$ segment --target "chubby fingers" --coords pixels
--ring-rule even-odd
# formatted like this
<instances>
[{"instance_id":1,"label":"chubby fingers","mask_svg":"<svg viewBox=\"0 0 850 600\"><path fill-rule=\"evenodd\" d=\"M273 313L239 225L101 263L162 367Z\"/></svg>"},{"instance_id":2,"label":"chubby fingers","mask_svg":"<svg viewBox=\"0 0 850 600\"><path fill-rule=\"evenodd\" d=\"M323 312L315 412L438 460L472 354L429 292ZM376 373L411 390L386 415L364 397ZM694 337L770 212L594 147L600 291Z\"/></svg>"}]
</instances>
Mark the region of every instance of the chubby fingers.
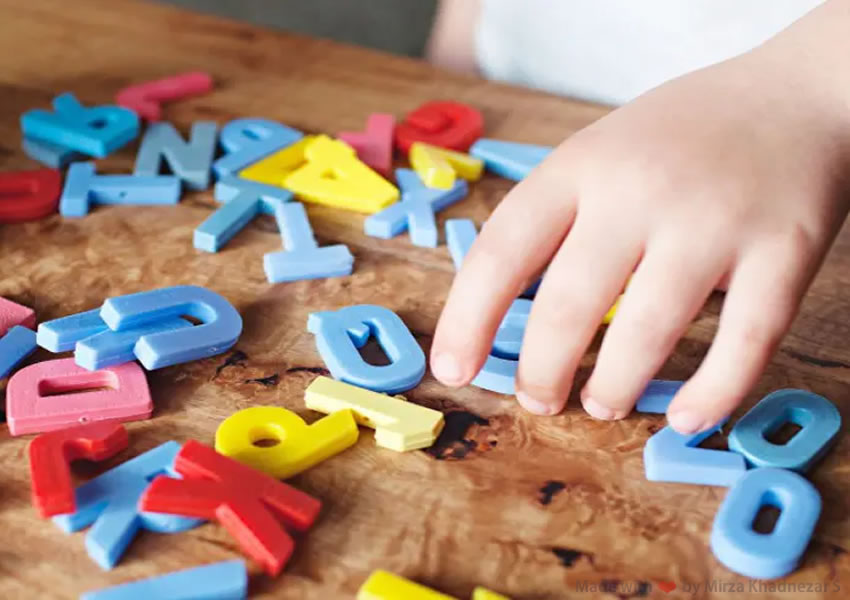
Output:
<instances>
[{"instance_id":1,"label":"chubby fingers","mask_svg":"<svg viewBox=\"0 0 850 600\"><path fill-rule=\"evenodd\" d=\"M517 399L524 408L536 414L555 414L562 409L568 398L576 370L603 317L622 290L624 283L639 259L642 251L642 237L627 219L605 219L591 208L585 211L580 207L575 224L547 270L533 304L522 346L517 375Z\"/></svg>"},{"instance_id":2,"label":"chubby fingers","mask_svg":"<svg viewBox=\"0 0 850 600\"><path fill-rule=\"evenodd\" d=\"M731 262L731 257L717 251L721 246L716 238L708 233L695 239L686 237L681 228L667 233L662 232L652 238L618 308L616 317L608 328L592 374L582 392L582 403L591 415L604 419L618 419L626 416L647 384L664 362Z\"/></svg>"},{"instance_id":3,"label":"chubby fingers","mask_svg":"<svg viewBox=\"0 0 850 600\"><path fill-rule=\"evenodd\" d=\"M493 337L511 302L519 295L535 274L540 272L558 247L572 224L575 214L576 198L564 176L565 152L562 146L528 177L513 188L489 218L469 252L456 276L437 326L431 352L431 369L436 378L446 385L457 387L469 383L479 371L491 349Z\"/></svg>"},{"instance_id":4,"label":"chubby fingers","mask_svg":"<svg viewBox=\"0 0 850 600\"><path fill-rule=\"evenodd\" d=\"M673 428L684 434L699 432L711 427L734 410L756 382L794 318L801 298L813 275L818 258L791 240L765 241L748 250L734 270L722 311L718 330L711 348L696 373L681 389L668 408L668 420Z\"/></svg>"}]
</instances>

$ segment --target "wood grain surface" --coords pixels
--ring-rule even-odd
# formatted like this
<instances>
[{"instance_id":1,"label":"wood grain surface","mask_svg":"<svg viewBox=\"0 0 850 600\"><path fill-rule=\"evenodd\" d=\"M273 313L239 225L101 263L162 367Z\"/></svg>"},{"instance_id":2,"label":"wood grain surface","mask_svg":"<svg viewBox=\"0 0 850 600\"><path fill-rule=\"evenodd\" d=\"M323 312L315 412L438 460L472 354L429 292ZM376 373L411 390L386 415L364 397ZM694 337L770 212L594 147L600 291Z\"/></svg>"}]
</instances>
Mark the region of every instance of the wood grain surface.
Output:
<instances>
[{"instance_id":1,"label":"wood grain surface","mask_svg":"<svg viewBox=\"0 0 850 600\"><path fill-rule=\"evenodd\" d=\"M451 391L428 377L407 397L446 413L446 431L433 449L404 454L378 449L367 430L353 448L293 479L291 483L323 500L321 520L300 542L284 575L272 580L251 564L251 598L350 599L372 570L383 567L465 600L478 583L519 600L574 598L846 598L850 587L850 439L845 436L810 476L824 499L824 512L801 568L782 582L819 584L828 591L795 593L755 585L722 567L707 548L712 521L725 492L722 488L646 482L643 471L642 446L664 423L662 416L634 415L621 422L593 422L573 397L564 413L551 419L528 416L510 398L474 388ZM321 244L347 243L357 259L352 277L269 285L262 271L262 255L282 244L271 217L257 219L216 255L193 250L192 231L216 206L209 192L186 194L178 207L99 207L81 221L51 217L40 222L0 226L0 294L35 308L41 321L96 307L107 297L176 284L201 284L222 293L240 310L246 327L236 347L228 354L149 373L156 409L151 420L129 424L131 447L106 464L75 466L79 482L167 440L211 442L218 423L236 410L255 405L283 405L314 421L319 416L304 408L303 390L324 367L305 324L308 312L376 302L397 311L426 349L454 272L446 249L415 249L404 235L388 242L364 236L362 215L310 205L309 214ZM185 133L194 120L260 116L276 119L309 133L359 129L371 111L402 115L429 99L455 99L480 107L486 119L486 136L551 145L604 114L603 108L441 72L419 62L327 42L291 36L153 4L112 0L0 0L0 171L37 167L20 152L19 114L72 90L85 103L106 103L122 86L191 69L209 70L218 82L213 94L165 106L165 116ZM29 437L13 438L0 426L0 599L66 599L103 586L242 556L223 528L213 523L176 536L142 532L113 571L104 572L85 555L83 532L67 536L50 522L39 519L30 504L26 448ZM827 396L850 418L850 236L845 229L808 295L793 329L739 414L771 390L798 386ZM694 371L712 339L722 298L718 296L701 313L659 376L682 380ZM488 175L465 200L443 212L439 218L469 217L481 224L511 184ZM98 163L103 172L130 172L137 144ZM593 363L598 341L583 362L583 376ZM675 581L678 589L665 594L658 581ZM31 361L52 358L40 350Z\"/></svg>"}]
</instances>

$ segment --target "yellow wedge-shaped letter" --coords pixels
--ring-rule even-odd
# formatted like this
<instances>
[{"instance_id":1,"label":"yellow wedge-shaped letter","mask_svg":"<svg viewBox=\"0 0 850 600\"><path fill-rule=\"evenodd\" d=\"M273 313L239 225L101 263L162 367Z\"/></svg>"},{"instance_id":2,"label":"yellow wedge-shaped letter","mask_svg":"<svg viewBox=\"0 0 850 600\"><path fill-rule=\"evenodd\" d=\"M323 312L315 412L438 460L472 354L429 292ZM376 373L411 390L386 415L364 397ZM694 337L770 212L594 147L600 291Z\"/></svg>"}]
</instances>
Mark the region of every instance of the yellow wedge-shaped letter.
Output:
<instances>
[{"instance_id":1,"label":"yellow wedge-shaped letter","mask_svg":"<svg viewBox=\"0 0 850 600\"><path fill-rule=\"evenodd\" d=\"M424 448L432 445L441 431L444 424L443 413L395 397L365 389L326 377L320 376L313 381L305 391L305 401L308 408L326 413L333 413L340 410L351 409L357 423L375 429L375 439L378 446L401 452Z\"/></svg>"},{"instance_id":2,"label":"yellow wedge-shaped letter","mask_svg":"<svg viewBox=\"0 0 850 600\"><path fill-rule=\"evenodd\" d=\"M285 177L284 186L298 196L301 200L370 214L380 211L399 199L399 190L357 158L355 150L343 142L324 135L318 135L304 148L306 163Z\"/></svg>"},{"instance_id":3,"label":"yellow wedge-shaped letter","mask_svg":"<svg viewBox=\"0 0 850 600\"><path fill-rule=\"evenodd\" d=\"M286 177L305 163L305 149L317 136L306 136L293 144L288 146L245 168L239 173L240 177L265 184L283 187Z\"/></svg>"},{"instance_id":4,"label":"yellow wedge-shaped letter","mask_svg":"<svg viewBox=\"0 0 850 600\"><path fill-rule=\"evenodd\" d=\"M215 451L279 479L288 478L308 469L353 445L358 440L359 432L352 411L342 410L333 413L308 426L300 416L282 407L257 406L245 409L233 414L220 424L215 435ZM266 445L256 445L262 440L270 440L277 443Z\"/></svg>"},{"instance_id":5,"label":"yellow wedge-shaped letter","mask_svg":"<svg viewBox=\"0 0 850 600\"><path fill-rule=\"evenodd\" d=\"M410 148L409 159L413 168L428 187L444 189L450 189L454 184L456 176L471 181L477 181L481 177L483 170L483 161L470 155L430 145L420 142L415 142Z\"/></svg>"}]
</instances>

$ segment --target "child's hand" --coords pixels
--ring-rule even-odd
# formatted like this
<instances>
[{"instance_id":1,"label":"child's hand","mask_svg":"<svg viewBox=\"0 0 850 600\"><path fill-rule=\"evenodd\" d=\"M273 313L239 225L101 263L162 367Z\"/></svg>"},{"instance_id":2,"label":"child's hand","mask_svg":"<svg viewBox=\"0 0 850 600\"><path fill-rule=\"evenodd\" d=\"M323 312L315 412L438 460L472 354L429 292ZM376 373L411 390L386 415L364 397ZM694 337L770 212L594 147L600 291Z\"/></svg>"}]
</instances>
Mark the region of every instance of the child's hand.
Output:
<instances>
[{"instance_id":1,"label":"child's hand","mask_svg":"<svg viewBox=\"0 0 850 600\"><path fill-rule=\"evenodd\" d=\"M577 368L602 319L634 271L616 317L608 329L593 372L581 395L586 411L600 419L625 417L715 287L728 276L728 289L717 335L704 362L675 398L668 411L669 422L681 433L708 429L737 406L755 382L795 316L799 303L848 210L841 186L848 173L850 150L847 105L836 95L812 93L816 83L805 73L789 74L781 69L783 52L763 50L672 82L621 108L568 139L536 171L507 195L485 226L457 276L437 328L430 361L436 378L450 386L466 385L479 370L489 352L494 333L511 301L549 264L533 306L518 367L517 400L531 412L551 415L560 411L567 400Z\"/></svg>"}]
</instances>

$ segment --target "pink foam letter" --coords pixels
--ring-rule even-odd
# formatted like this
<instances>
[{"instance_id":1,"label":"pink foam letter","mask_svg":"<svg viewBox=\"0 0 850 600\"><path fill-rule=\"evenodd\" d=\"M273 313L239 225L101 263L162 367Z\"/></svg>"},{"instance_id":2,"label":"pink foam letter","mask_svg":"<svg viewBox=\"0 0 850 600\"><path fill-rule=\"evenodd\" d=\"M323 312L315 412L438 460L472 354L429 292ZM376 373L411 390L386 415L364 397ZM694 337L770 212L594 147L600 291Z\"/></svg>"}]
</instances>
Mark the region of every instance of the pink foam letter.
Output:
<instances>
[{"instance_id":1,"label":"pink foam letter","mask_svg":"<svg viewBox=\"0 0 850 600\"><path fill-rule=\"evenodd\" d=\"M0 337L3 337L7 332L11 328L19 325L31 329L35 329L35 324L36 320L34 310L1 297L0 298Z\"/></svg>"},{"instance_id":2,"label":"pink foam letter","mask_svg":"<svg viewBox=\"0 0 850 600\"><path fill-rule=\"evenodd\" d=\"M89 371L77 365L73 358L68 358L37 363L18 371L9 381L6 392L8 426L12 435L18 435L51 431L89 422L111 420L123 422L148 418L152 411L152 401L145 374L142 368L135 362L127 363L95 371ZM111 388L105 390L93 388Z\"/></svg>"}]
</instances>

